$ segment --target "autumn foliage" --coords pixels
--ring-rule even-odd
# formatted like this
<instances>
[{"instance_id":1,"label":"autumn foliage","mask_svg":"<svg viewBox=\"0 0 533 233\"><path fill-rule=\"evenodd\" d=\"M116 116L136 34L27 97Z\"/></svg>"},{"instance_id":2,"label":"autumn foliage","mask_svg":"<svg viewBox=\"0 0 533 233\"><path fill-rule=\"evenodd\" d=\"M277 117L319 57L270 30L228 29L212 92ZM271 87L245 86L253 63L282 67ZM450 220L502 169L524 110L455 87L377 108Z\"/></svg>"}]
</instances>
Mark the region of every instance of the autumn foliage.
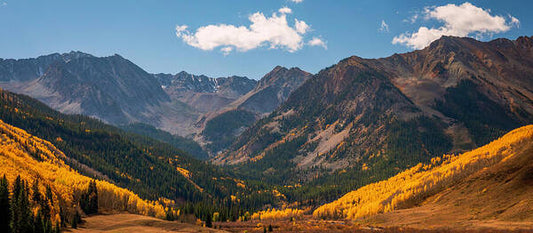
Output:
<instances>
[{"instance_id":1,"label":"autumn foliage","mask_svg":"<svg viewBox=\"0 0 533 233\"><path fill-rule=\"evenodd\" d=\"M396 209L408 208L422 201L426 198L452 185L462 179L486 167L511 158L516 155L521 145L526 145L533 142L533 124L519 128L484 146L457 156L449 155L433 158L429 164L419 164L387 180L365 186L347 194L335 201L324 205L316 209L313 214L316 218L352 219L392 211Z\"/></svg>"},{"instance_id":2,"label":"autumn foliage","mask_svg":"<svg viewBox=\"0 0 533 233\"><path fill-rule=\"evenodd\" d=\"M304 212L303 210L290 208L278 209L278 210L274 208L273 209L269 209L264 211L260 211L253 214L252 214L251 218L255 220L277 220L294 218L298 218L303 217Z\"/></svg>"},{"instance_id":3,"label":"autumn foliage","mask_svg":"<svg viewBox=\"0 0 533 233\"><path fill-rule=\"evenodd\" d=\"M60 216L60 212L73 214L78 213L81 208L78 204L87 191L95 188L90 186L92 179L80 174L65 163L68 159L66 155L49 142L31 135L25 131L7 124L0 120L0 175L5 174L9 183L13 183L18 175L29 183L39 180L37 189L43 196L48 185L52 191L52 205L51 210L53 222L60 222L64 216ZM159 202L143 200L133 192L102 180L96 180L95 183L98 197L90 199L97 201L99 210L117 210L163 218L166 214L166 210Z\"/></svg>"}]
</instances>

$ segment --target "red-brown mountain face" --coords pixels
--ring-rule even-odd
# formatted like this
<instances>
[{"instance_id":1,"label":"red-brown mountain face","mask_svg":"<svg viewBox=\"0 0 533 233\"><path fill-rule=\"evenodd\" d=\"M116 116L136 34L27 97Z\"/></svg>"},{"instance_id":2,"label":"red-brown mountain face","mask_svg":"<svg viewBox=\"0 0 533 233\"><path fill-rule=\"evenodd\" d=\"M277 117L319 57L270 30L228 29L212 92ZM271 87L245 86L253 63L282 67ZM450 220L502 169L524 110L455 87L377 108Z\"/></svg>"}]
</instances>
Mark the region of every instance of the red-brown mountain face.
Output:
<instances>
[{"instance_id":1,"label":"red-brown mountain face","mask_svg":"<svg viewBox=\"0 0 533 233\"><path fill-rule=\"evenodd\" d=\"M292 93L286 102L269 116L252 126L237 139L227 152L216 158L215 162L234 164L248 161L243 169L266 175L264 179L291 181L330 179L321 177L324 172L337 172L340 179L348 179L355 174L379 175L384 177L438 154L463 151L482 145L515 128L533 122L533 58L532 37L521 37L514 41L505 39L483 42L468 38L443 37L422 50L380 59L366 59L351 57L321 71Z\"/></svg>"},{"instance_id":2,"label":"red-brown mountain face","mask_svg":"<svg viewBox=\"0 0 533 233\"><path fill-rule=\"evenodd\" d=\"M375 60L373 64L389 74L392 81L411 99L420 106L432 106L435 100L444 98L446 88L457 86L461 81L469 80L475 83L483 94L502 105L509 105L513 114L522 120L531 121L532 106L530 101L532 97L524 94L530 94L533 82L533 39L529 37L521 37L514 41L506 39L498 39L488 42L480 42L470 38L443 37L422 50L404 54L394 55L388 58ZM522 113L523 110L530 114Z\"/></svg>"}]
</instances>

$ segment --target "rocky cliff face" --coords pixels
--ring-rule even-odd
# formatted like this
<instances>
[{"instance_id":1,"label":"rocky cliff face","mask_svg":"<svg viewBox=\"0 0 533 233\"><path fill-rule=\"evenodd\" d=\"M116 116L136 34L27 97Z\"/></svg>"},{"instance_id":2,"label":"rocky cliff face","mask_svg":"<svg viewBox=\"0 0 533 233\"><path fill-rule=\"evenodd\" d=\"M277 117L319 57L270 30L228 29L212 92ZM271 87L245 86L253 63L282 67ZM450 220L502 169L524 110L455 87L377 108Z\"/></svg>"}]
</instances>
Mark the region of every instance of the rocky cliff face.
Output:
<instances>
[{"instance_id":1,"label":"rocky cliff face","mask_svg":"<svg viewBox=\"0 0 533 233\"><path fill-rule=\"evenodd\" d=\"M311 78L289 96L288 100L269 116L249 128L234 142L228 151L218 156L213 162L235 164L249 161L247 168L264 175L291 177L295 179L313 179L326 171L371 169L375 172L408 167L436 155L467 150L483 144L518 126L533 123L533 71L533 50L531 44L532 38L522 37L514 41L503 39L486 42L481 42L468 38L444 37L422 50L381 59L366 59L351 57L343 60L336 65L323 70Z\"/></svg>"},{"instance_id":2,"label":"rocky cliff face","mask_svg":"<svg viewBox=\"0 0 533 233\"><path fill-rule=\"evenodd\" d=\"M235 138L258 119L269 114L288 98L289 94L296 89L312 75L295 67L290 69L278 66L262 78L253 89L244 94L239 98L217 112L212 112L205 114L202 120L198 125L203 128L200 134L195 138L199 141L204 143L204 147L207 148L211 155L215 155L223 150L232 143Z\"/></svg>"}]
</instances>

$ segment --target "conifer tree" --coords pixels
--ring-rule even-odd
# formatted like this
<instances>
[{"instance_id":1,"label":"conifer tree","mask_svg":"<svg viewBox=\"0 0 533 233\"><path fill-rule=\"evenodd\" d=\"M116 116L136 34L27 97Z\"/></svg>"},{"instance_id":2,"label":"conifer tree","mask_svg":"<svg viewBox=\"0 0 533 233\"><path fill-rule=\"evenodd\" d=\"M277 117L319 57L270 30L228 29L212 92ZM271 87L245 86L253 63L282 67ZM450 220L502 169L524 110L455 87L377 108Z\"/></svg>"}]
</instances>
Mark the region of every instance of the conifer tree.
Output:
<instances>
[{"instance_id":1,"label":"conifer tree","mask_svg":"<svg viewBox=\"0 0 533 233\"><path fill-rule=\"evenodd\" d=\"M89 203L90 213L94 213L92 214L98 213L98 193L96 185L96 183L94 180L90 182L89 187Z\"/></svg>"},{"instance_id":2,"label":"conifer tree","mask_svg":"<svg viewBox=\"0 0 533 233\"><path fill-rule=\"evenodd\" d=\"M41 194L39 190L38 183L38 179L35 179L35 180L32 186L32 200L36 206L37 205L40 204L42 200L41 200L42 198Z\"/></svg>"},{"instance_id":3,"label":"conifer tree","mask_svg":"<svg viewBox=\"0 0 533 233\"><path fill-rule=\"evenodd\" d=\"M208 227L211 228L212 226L212 220L210 216L208 215L207 215L205 223L207 228Z\"/></svg>"},{"instance_id":4,"label":"conifer tree","mask_svg":"<svg viewBox=\"0 0 533 233\"><path fill-rule=\"evenodd\" d=\"M12 202L11 206L12 210L11 219L11 228L13 233L29 233L33 232L33 226L32 228L33 219L29 201L28 196L29 191L27 186L23 180L21 180L20 176L17 176L14 185Z\"/></svg>"},{"instance_id":5,"label":"conifer tree","mask_svg":"<svg viewBox=\"0 0 533 233\"><path fill-rule=\"evenodd\" d=\"M5 173L2 179L0 179L0 232L7 232L7 233L11 232L10 226L11 214L10 200L9 193L9 184L7 179L6 178Z\"/></svg>"},{"instance_id":6,"label":"conifer tree","mask_svg":"<svg viewBox=\"0 0 533 233\"><path fill-rule=\"evenodd\" d=\"M43 218L39 209L34 219L33 224L34 232L36 233L40 233L45 232L44 229L43 224Z\"/></svg>"}]
</instances>

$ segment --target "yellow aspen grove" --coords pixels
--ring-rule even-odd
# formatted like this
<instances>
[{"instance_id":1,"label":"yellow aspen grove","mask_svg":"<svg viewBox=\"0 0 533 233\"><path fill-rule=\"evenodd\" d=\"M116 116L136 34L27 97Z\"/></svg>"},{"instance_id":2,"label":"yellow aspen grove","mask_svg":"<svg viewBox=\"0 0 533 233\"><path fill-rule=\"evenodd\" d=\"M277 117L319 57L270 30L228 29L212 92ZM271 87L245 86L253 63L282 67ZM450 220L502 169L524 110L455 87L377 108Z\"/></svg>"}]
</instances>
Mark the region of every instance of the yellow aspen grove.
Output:
<instances>
[{"instance_id":1,"label":"yellow aspen grove","mask_svg":"<svg viewBox=\"0 0 533 233\"><path fill-rule=\"evenodd\" d=\"M277 210L274 208L264 211L260 211L253 214L252 214L251 218L255 220L276 220L294 218L299 218L303 216L304 212L303 210L290 208L283 209Z\"/></svg>"},{"instance_id":2,"label":"yellow aspen grove","mask_svg":"<svg viewBox=\"0 0 533 233\"><path fill-rule=\"evenodd\" d=\"M396 209L407 208L421 202L427 197L436 193L483 168L490 166L513 157L521 146L533 144L533 124L513 130L502 137L484 146L457 156L446 155L432 159L429 164L419 164L397 175L386 180L368 185L347 194L335 201L319 207L312 213L315 218L340 218L355 219L370 215L392 211Z\"/></svg>"},{"instance_id":3,"label":"yellow aspen grove","mask_svg":"<svg viewBox=\"0 0 533 233\"><path fill-rule=\"evenodd\" d=\"M88 188L89 184L93 179L80 174L65 163L64 160L68 158L51 143L45 140L32 136L25 131L5 123L0 120L0 176L5 174L9 182L13 182L18 176L32 184L35 180L39 180L39 191L44 192L46 186L50 186L53 194L53 204L51 212L58 222L59 220L60 205L63 210L72 208L76 205L74 197L79 196L82 192ZM116 210L164 218L165 216L165 209L163 205L158 202L147 201L142 199L137 195L129 190L118 187L106 181L100 180L96 180L96 185L98 192L98 208L104 210Z\"/></svg>"}]
</instances>

